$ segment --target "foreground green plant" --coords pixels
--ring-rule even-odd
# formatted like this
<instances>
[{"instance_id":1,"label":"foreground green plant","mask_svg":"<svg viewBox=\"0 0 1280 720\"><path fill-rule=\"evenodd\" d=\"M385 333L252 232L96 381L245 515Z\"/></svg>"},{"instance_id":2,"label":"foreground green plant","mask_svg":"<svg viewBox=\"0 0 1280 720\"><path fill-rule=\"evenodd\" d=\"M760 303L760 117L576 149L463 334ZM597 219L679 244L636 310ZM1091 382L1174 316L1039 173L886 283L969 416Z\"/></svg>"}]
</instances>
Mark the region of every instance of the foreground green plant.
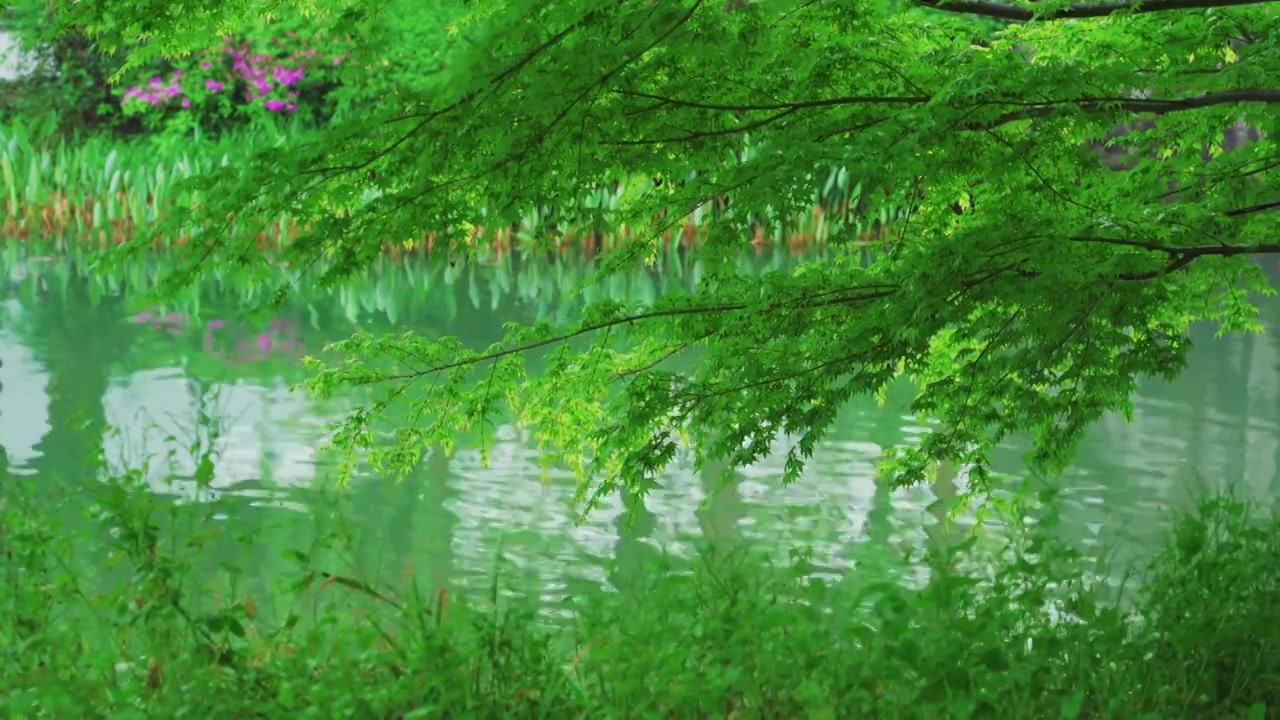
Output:
<instances>
[{"instance_id":1,"label":"foreground green plant","mask_svg":"<svg viewBox=\"0 0 1280 720\"><path fill-rule=\"evenodd\" d=\"M294 567L264 584L226 553L226 525L213 521L213 505L176 506L146 491L138 476L111 479L83 500L24 487L0 499L1 614L16 621L0 627L0 710L10 717L543 717L1210 718L1280 718L1280 637L1273 631L1280 619L1280 520L1256 517L1251 506L1226 498L1211 499L1177 520L1169 543L1143 575L1140 591L1116 604L1093 579L1082 557L1052 539L1052 505L1035 526L1016 529L999 545L969 541L934 554L928 584L905 582L896 570L872 571L870 563L832 584L815 577L802 551L780 567L752 551L706 554L690 566L677 560L632 575L620 592L585 590L569 600L576 619L567 624L539 615L534 604L501 600L495 584L489 598L456 598L411 576L378 587L341 561L349 542L317 511L315 539L289 551ZM59 524L87 511L100 529L77 537ZM247 534L234 542L243 550L263 539Z\"/></svg>"}]
</instances>

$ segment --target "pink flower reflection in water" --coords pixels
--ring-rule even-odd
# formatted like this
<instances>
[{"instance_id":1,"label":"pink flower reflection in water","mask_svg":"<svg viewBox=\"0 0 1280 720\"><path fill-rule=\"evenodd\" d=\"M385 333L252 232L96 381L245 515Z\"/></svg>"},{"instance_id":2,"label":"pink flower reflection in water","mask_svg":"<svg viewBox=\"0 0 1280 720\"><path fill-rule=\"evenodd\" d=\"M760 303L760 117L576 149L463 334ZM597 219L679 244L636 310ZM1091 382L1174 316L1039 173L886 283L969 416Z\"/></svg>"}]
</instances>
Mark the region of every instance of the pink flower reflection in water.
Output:
<instances>
[{"instance_id":1,"label":"pink flower reflection in water","mask_svg":"<svg viewBox=\"0 0 1280 720\"><path fill-rule=\"evenodd\" d=\"M297 323L290 320L276 318L269 323L269 329L264 333L245 334L246 327L228 326L227 320L219 319L208 321L202 339L202 351L233 366L277 358L299 361L305 352ZM136 313L132 320L133 324L147 325L153 330L163 330L169 335L176 338L187 334L188 318L182 313L161 314L159 308ZM234 351L226 347L234 341Z\"/></svg>"}]
</instances>

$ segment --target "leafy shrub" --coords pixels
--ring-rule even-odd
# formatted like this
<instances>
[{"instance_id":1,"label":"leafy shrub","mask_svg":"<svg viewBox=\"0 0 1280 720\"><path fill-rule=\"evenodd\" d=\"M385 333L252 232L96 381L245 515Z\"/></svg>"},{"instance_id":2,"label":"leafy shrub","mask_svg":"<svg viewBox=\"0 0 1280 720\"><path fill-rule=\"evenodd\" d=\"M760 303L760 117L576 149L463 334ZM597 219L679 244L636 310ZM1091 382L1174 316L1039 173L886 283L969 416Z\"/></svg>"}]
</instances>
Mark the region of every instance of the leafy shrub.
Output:
<instances>
[{"instance_id":1,"label":"leafy shrub","mask_svg":"<svg viewBox=\"0 0 1280 720\"><path fill-rule=\"evenodd\" d=\"M1260 523L1256 507L1225 496L1203 499L1194 512L1179 517L1173 537L1154 562L1138 611L1144 626L1134 645L1142 653L1132 661L1147 671L1146 689L1157 697L1142 700L1176 710L1179 717L1211 717L1224 706L1245 708L1265 700L1274 712L1280 709L1280 519Z\"/></svg>"},{"instance_id":2,"label":"leafy shrub","mask_svg":"<svg viewBox=\"0 0 1280 720\"><path fill-rule=\"evenodd\" d=\"M195 128L214 133L261 119L264 114L300 114L307 122L325 122L335 109L327 96L337 85L333 68L342 61L341 39L330 39L316 20L297 18L259 24L245 39L226 38L222 47L210 48L190 61L161 62L145 70L135 82L122 88L111 84L109 79L123 67L124 56L103 54L86 35L72 28L58 28L54 12L41 0L23 0L7 10L5 26L14 33L22 51L34 54L39 73L0 85L0 117L17 117L32 125L52 124L61 133L84 130L111 130L124 133L163 130L184 133Z\"/></svg>"}]
</instances>

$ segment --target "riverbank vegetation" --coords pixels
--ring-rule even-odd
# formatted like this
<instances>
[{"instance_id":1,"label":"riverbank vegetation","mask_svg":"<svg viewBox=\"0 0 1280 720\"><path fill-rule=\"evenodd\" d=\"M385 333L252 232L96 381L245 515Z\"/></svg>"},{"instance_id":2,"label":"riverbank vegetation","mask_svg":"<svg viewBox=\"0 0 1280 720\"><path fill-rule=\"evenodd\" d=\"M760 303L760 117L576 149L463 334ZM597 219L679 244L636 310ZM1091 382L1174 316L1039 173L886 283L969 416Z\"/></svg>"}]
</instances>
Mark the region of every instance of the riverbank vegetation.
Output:
<instances>
[{"instance_id":1,"label":"riverbank vegetation","mask_svg":"<svg viewBox=\"0 0 1280 720\"><path fill-rule=\"evenodd\" d=\"M210 221L161 234L151 231L160 221L204 204L201 179L213 169L244 166L261 150L302 143L329 124L360 116L367 101L398 90L388 81L427 62L417 50L429 38L435 63L452 46L455 33L442 32L464 15L458 7L413 8L412 18L380 16L376 35L360 39L332 36L318 23L296 16L250 27L184 59L155 61L112 79L106 74L122 72L123 58L107 55L79 34L50 35L53 22L41 7L20 5L15 25L39 61L59 75L55 82L43 74L4 84L15 100L0 105L0 175L7 189L2 239L52 238L94 243L100 250L145 236L154 247L184 245L210 229ZM436 250L506 254L548 237L559 252L594 254L630 244L637 233L628 226L608 227L590 216L615 209L624 196L653 190L666 180L633 174L595 183L571 201L532 204L515 222L494 226L472 221L428 230L417 237L384 239L389 256ZM814 180L814 205L793 217L756 224L747 235L756 251L783 246L795 252L812 251L847 226L864 242L883 238L898 211L887 206L867 215L857 206L862 189L845 168L830 167ZM665 220L663 251L696 245L713 215L729 201L723 196L692 210L655 207ZM255 226L258 248L271 251L313 228L312 223L295 222L288 211L240 218L239 226ZM69 126L63 121L74 114L67 107L32 104L47 84L60 85L63 94L86 95L72 105L111 97L92 111L93 120ZM405 32L414 17L436 29ZM86 85L72 87L62 75L75 75ZM371 200L366 192L357 206ZM351 208L328 205L335 212Z\"/></svg>"},{"instance_id":2,"label":"riverbank vegetation","mask_svg":"<svg viewBox=\"0 0 1280 720\"><path fill-rule=\"evenodd\" d=\"M908 557L896 563L884 548L866 547L868 563L834 581L814 573L801 550L780 564L776 550L751 547L666 560L613 589L583 589L550 609L538 605L539 588L504 588L499 562L489 598L459 598L410 567L377 578L350 561L354 538L341 535L331 507L314 503L304 532L290 531L285 561L265 559L254 547L270 534L271 515L242 530L217 518L218 503L177 504L146 491L137 477L114 478L74 493L53 493L14 477L0 503L1 613L14 621L0 625L0 708L8 717L331 717L1002 718L1280 718L1280 605L1280 523L1256 507L1227 496L1207 498L1181 515L1150 566L1118 591L1101 564L1055 541L1052 504L1038 504L1034 524L1019 521L1029 504L1009 503L1004 538L920 549L930 577L921 583Z\"/></svg>"}]
</instances>

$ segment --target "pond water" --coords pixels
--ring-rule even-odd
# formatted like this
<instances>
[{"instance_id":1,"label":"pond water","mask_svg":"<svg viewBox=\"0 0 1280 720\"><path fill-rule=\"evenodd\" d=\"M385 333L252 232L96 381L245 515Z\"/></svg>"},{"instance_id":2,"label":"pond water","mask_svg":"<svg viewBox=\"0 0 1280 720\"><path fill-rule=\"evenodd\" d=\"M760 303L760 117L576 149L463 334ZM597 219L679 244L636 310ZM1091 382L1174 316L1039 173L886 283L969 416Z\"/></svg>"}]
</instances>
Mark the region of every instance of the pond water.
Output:
<instances>
[{"instance_id":1,"label":"pond water","mask_svg":"<svg viewBox=\"0 0 1280 720\"><path fill-rule=\"evenodd\" d=\"M371 579L398 575L410 563L438 585L474 592L486 587L500 549L508 572L553 598L580 583L615 584L624 568L645 563L662 549L687 557L700 537L722 544L754 539L780 550L810 545L818 572L837 575L866 558L868 546L887 554L920 545L946 504L925 488L889 492L873 483L875 461L887 447L915 443L926 429L905 413L911 389L899 386L883 409L870 402L850 406L798 484L780 486L781 458L739 470L731 487L681 466L668 473L632 524L615 498L578 523L569 507L575 488L566 472L543 482L534 445L512 427L501 430L487 466L465 438L452 458L435 452L400 485L365 475L337 497L331 492L333 460L322 450L327 425L361 400L355 395L324 402L288 388L306 376L298 358L360 328L456 334L473 343L493 342L506 322L567 314L597 293L639 300L689 282L697 270L675 261L578 293L585 266L572 260L446 266L421 262L385 263L339 292L301 288L274 315L245 314L255 297L215 278L167 308L140 307L129 288L145 287L155 268L137 267L112 277L95 277L66 260L10 251L3 261L4 306L0 311L0 435L11 481L65 491L96 481L98 456L114 471L142 468L153 492L180 502L214 503L222 523L258 534L268 548L302 545L302 520L324 503L340 503L354 540L353 560ZM1137 559L1160 541L1172 508L1185 507L1193 494L1231 483L1270 506L1280 494L1280 343L1275 334L1218 338L1206 327L1197 329L1189 370L1175 383L1147 382L1135 403L1134 423L1112 416L1092 429L1074 465L1059 479L1063 537L1090 552L1106 542L1124 559ZM212 493L199 494L196 479L200 452L213 448ZM1002 468L1016 473L1022 448L1015 442L1002 450ZM1263 300L1263 319L1270 329L1280 328L1280 302ZM743 260L761 268L795 261L781 257ZM278 553L262 552L261 567L279 565ZM936 494L946 501L957 489L945 485Z\"/></svg>"}]
</instances>

